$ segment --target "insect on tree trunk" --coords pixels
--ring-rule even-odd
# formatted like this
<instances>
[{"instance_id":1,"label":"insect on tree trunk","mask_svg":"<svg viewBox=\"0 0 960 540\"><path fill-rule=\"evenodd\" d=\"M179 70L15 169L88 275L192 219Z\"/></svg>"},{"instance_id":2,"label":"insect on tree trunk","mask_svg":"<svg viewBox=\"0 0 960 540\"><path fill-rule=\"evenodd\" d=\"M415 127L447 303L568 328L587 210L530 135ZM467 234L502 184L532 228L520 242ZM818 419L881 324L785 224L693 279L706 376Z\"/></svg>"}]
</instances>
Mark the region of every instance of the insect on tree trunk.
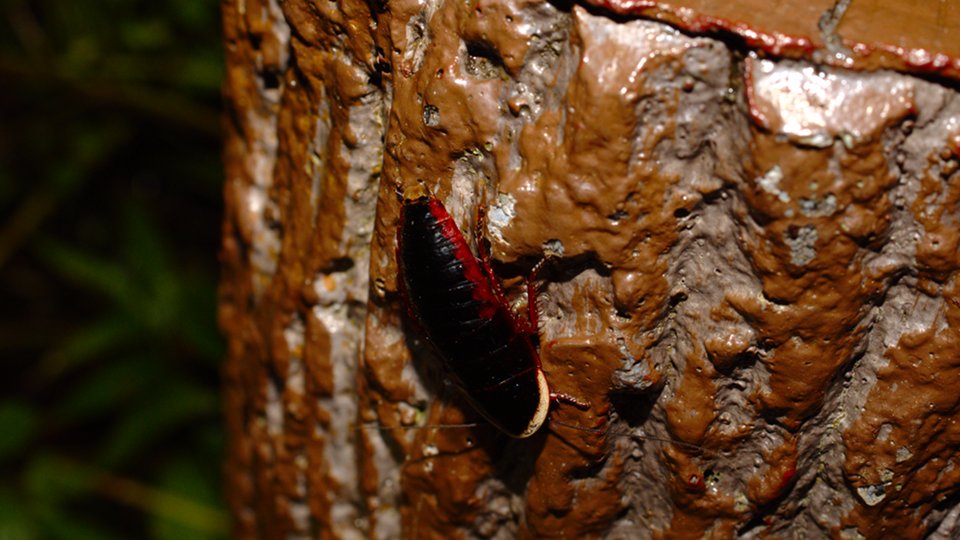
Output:
<instances>
[{"instance_id":1,"label":"insect on tree trunk","mask_svg":"<svg viewBox=\"0 0 960 540\"><path fill-rule=\"evenodd\" d=\"M230 345L224 371L228 429L227 492L238 538L606 537L611 538L957 538L960 534L960 179L959 14L933 4L781 1L775 10L743 0L702 8L702 2L484 0L312 1L227 0L223 5L227 56L226 201L220 319ZM551 254L537 280L539 332L531 339L549 388L585 401L589 408L556 403L530 438L512 438L491 425L463 396L477 382L456 376L451 346L433 347L401 291L396 251L402 190L416 185L450 213L473 252L448 259L452 265L478 255L474 227L480 208L487 213L479 243L488 245L507 306L521 316L527 304L526 278L536 263ZM419 285L430 281L433 270L415 270Z\"/></svg>"}]
</instances>

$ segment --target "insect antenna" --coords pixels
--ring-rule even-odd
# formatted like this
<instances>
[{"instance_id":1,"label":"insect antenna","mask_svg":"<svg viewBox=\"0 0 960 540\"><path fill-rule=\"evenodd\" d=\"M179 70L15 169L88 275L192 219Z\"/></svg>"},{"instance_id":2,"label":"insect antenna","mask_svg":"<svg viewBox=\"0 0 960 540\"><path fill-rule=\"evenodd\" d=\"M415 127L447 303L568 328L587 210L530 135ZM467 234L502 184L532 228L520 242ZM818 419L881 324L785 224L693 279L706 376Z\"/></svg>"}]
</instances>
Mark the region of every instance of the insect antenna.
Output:
<instances>
[{"instance_id":1,"label":"insect antenna","mask_svg":"<svg viewBox=\"0 0 960 540\"><path fill-rule=\"evenodd\" d=\"M360 424L356 426L358 430L385 431L403 431L412 430L435 429L455 429L472 428L481 425L475 422L469 423L438 424L410 425L385 426L374 422Z\"/></svg>"},{"instance_id":2,"label":"insect antenna","mask_svg":"<svg viewBox=\"0 0 960 540\"><path fill-rule=\"evenodd\" d=\"M550 425L554 425L554 424L568 428L583 432L600 435L603 435L607 433L606 431L598 428L590 428L567 423L562 421L553 419L549 419Z\"/></svg>"}]
</instances>

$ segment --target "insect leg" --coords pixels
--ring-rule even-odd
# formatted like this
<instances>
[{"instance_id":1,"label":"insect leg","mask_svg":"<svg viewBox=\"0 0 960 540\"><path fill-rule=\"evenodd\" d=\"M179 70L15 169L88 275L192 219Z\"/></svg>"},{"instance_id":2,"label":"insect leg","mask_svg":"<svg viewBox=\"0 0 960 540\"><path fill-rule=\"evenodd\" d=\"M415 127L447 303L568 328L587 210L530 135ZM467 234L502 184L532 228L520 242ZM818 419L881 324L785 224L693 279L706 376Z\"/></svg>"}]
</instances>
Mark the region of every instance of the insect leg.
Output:
<instances>
[{"instance_id":1,"label":"insect leg","mask_svg":"<svg viewBox=\"0 0 960 540\"><path fill-rule=\"evenodd\" d=\"M549 257L545 257L535 264L528 277L526 285L527 289L527 296L528 322L531 334L537 335L539 331L539 311L537 303L537 295L538 297L537 284L539 281L539 275L545 265L548 261Z\"/></svg>"},{"instance_id":2,"label":"insect leg","mask_svg":"<svg viewBox=\"0 0 960 540\"><path fill-rule=\"evenodd\" d=\"M549 397L550 397L551 402L558 403L562 402L576 407L582 410L586 410L591 407L590 403L584 401L568 394L563 393L551 392Z\"/></svg>"},{"instance_id":3,"label":"insect leg","mask_svg":"<svg viewBox=\"0 0 960 540\"><path fill-rule=\"evenodd\" d=\"M477 213L475 225L475 239L478 257L482 268L498 301L501 305L508 306L510 305L505 296L500 282L495 275L492 266L490 252L487 246L485 237L483 232L486 227L486 210L482 203L477 207Z\"/></svg>"}]
</instances>

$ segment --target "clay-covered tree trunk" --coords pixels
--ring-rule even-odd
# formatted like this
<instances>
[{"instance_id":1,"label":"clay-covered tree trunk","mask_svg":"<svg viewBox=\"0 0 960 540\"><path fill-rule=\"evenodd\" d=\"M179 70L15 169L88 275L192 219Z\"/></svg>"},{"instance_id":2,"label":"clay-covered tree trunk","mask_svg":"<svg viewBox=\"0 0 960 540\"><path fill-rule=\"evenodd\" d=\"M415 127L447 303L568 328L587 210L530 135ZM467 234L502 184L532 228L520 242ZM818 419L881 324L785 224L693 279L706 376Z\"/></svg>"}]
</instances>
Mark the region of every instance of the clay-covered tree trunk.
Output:
<instances>
[{"instance_id":1,"label":"clay-covered tree trunk","mask_svg":"<svg viewBox=\"0 0 960 540\"><path fill-rule=\"evenodd\" d=\"M226 186L221 323L230 341L224 382L230 448L226 470L228 495L238 538L581 538L957 538L960 534L960 207L960 171L960 13L943 3L854 1L700 2L481 0L229 0L223 3L227 57ZM479 206L486 209L493 266L517 312L526 305L524 278L545 254L553 255L539 279L539 355L550 387L590 403L587 409L555 403L545 426L529 439L513 439L497 431L470 407L400 300L397 263L398 189L421 183L446 205L469 240Z\"/></svg>"}]
</instances>

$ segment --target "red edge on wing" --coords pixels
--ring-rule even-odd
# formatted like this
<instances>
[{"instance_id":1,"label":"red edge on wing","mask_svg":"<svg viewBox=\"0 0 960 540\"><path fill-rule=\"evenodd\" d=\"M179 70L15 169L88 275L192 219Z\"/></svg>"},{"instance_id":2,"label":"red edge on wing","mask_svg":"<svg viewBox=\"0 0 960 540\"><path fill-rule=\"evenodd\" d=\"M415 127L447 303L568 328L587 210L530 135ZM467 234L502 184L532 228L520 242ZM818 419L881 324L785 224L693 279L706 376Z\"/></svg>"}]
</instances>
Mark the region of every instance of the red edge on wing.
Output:
<instances>
[{"instance_id":1,"label":"red edge on wing","mask_svg":"<svg viewBox=\"0 0 960 540\"><path fill-rule=\"evenodd\" d=\"M436 220L443 236L449 240L455 247L455 256L462 264L465 277L474 284L472 296L480 305L480 316L486 318L492 318L497 311L498 301L479 263L469 247L461 232L440 201L434 197L428 201L430 211Z\"/></svg>"}]
</instances>

